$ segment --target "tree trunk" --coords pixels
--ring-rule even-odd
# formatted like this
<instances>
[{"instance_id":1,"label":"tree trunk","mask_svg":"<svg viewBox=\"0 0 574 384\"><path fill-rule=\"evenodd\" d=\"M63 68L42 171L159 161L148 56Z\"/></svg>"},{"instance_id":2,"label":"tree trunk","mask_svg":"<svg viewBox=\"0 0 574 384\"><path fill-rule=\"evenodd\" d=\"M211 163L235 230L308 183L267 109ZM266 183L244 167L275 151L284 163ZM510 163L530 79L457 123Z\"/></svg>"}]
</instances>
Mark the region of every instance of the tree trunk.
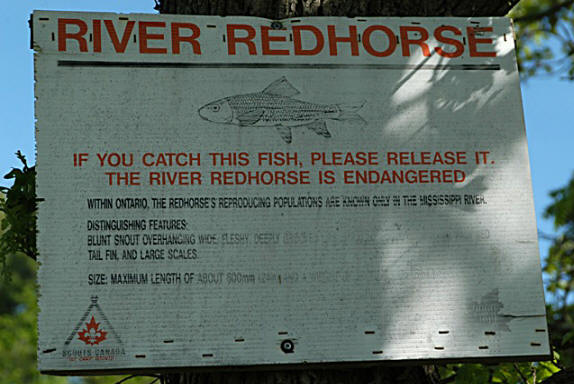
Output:
<instances>
[{"instance_id":1,"label":"tree trunk","mask_svg":"<svg viewBox=\"0 0 574 384\"><path fill-rule=\"evenodd\" d=\"M409 0L246 0L156 0L156 8L160 13L181 14L212 15L228 16L233 15L256 16L272 19L280 19L292 17L313 16L344 16L348 17L363 16L454 16L467 17L490 16L504 16L519 0Z\"/></svg>"},{"instance_id":2,"label":"tree trunk","mask_svg":"<svg viewBox=\"0 0 574 384\"><path fill-rule=\"evenodd\" d=\"M471 1L457 0L297 0L156 0L156 8L160 13L173 14L213 15L228 16L232 15L255 16L276 19L309 16L343 16L347 17L364 16L458 16L463 17L504 16L519 0L475 0ZM380 384L437 384L441 381L435 366L385 367L372 365L367 367L288 370L276 370L245 372L226 372L169 374L162 377L164 384L249 384L253 383L278 384L361 384L365 383Z\"/></svg>"}]
</instances>

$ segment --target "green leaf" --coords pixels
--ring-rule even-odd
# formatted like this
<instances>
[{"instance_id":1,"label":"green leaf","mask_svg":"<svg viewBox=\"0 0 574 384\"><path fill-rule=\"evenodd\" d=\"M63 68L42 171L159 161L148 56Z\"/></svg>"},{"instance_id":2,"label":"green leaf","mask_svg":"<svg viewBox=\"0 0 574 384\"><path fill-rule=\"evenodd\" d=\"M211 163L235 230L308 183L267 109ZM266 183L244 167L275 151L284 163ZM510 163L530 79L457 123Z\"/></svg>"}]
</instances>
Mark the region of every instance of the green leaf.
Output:
<instances>
[{"instance_id":1,"label":"green leaf","mask_svg":"<svg viewBox=\"0 0 574 384\"><path fill-rule=\"evenodd\" d=\"M457 371L455 380L455 384L483 384L488 382L489 376L489 370L483 366L478 364L464 364Z\"/></svg>"},{"instance_id":2,"label":"green leaf","mask_svg":"<svg viewBox=\"0 0 574 384\"><path fill-rule=\"evenodd\" d=\"M574 330L567 333L563 336L561 345L563 346L567 344L568 342L574 338Z\"/></svg>"}]
</instances>

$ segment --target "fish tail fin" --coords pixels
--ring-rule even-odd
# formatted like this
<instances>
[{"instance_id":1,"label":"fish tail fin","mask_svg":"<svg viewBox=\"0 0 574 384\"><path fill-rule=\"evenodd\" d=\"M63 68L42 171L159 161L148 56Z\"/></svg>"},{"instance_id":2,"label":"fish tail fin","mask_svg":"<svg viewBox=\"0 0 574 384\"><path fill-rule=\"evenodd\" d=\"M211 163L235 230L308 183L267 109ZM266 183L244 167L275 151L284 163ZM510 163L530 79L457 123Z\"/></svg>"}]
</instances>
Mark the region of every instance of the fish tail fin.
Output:
<instances>
[{"instance_id":1,"label":"fish tail fin","mask_svg":"<svg viewBox=\"0 0 574 384\"><path fill-rule=\"evenodd\" d=\"M362 126L366 125L366 121L357 113L364 105L366 101L362 101L354 104L337 104L339 111L339 115L333 119L337 120L341 120L346 121Z\"/></svg>"}]
</instances>

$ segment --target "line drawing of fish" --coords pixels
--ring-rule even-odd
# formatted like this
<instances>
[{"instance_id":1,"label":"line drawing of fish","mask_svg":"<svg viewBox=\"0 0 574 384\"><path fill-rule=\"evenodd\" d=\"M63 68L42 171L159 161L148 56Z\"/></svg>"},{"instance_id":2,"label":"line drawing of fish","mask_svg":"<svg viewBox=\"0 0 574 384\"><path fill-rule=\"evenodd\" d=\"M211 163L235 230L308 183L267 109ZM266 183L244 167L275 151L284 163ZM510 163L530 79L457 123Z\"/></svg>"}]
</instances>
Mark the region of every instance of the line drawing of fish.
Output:
<instances>
[{"instance_id":1,"label":"line drawing of fish","mask_svg":"<svg viewBox=\"0 0 574 384\"><path fill-rule=\"evenodd\" d=\"M355 104L320 104L299 100L292 97L301 93L283 76L269 85L261 92L241 94L227 97L211 102L199 108L198 113L201 118L210 122L234 125L241 127L274 127L284 141L289 145L292 141L292 128L299 127L305 127L328 140L332 137L327 128L326 120L340 120L363 125L367 122L356 112L364 106L365 101Z\"/></svg>"}]
</instances>

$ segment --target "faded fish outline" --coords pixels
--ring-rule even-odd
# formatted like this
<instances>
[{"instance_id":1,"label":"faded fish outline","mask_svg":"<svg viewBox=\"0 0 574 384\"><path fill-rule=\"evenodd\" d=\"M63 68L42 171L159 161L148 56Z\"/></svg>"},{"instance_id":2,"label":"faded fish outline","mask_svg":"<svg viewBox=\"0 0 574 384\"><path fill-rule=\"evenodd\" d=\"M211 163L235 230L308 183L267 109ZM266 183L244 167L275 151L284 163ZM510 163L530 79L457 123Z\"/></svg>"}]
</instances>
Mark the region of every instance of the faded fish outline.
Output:
<instances>
[{"instance_id":1,"label":"faded fish outline","mask_svg":"<svg viewBox=\"0 0 574 384\"><path fill-rule=\"evenodd\" d=\"M364 101L357 104L321 104L298 100L293 97L301 93L283 76L266 87L263 91L236 95L223 98L209 103L199 108L198 113L201 118L210 122L234 125L241 127L274 127L285 142L289 144L292 142L292 127L304 127L327 139L331 138L331 134L327 128L326 120L340 120L365 125L365 120L356 112L363 107Z\"/></svg>"}]
</instances>

